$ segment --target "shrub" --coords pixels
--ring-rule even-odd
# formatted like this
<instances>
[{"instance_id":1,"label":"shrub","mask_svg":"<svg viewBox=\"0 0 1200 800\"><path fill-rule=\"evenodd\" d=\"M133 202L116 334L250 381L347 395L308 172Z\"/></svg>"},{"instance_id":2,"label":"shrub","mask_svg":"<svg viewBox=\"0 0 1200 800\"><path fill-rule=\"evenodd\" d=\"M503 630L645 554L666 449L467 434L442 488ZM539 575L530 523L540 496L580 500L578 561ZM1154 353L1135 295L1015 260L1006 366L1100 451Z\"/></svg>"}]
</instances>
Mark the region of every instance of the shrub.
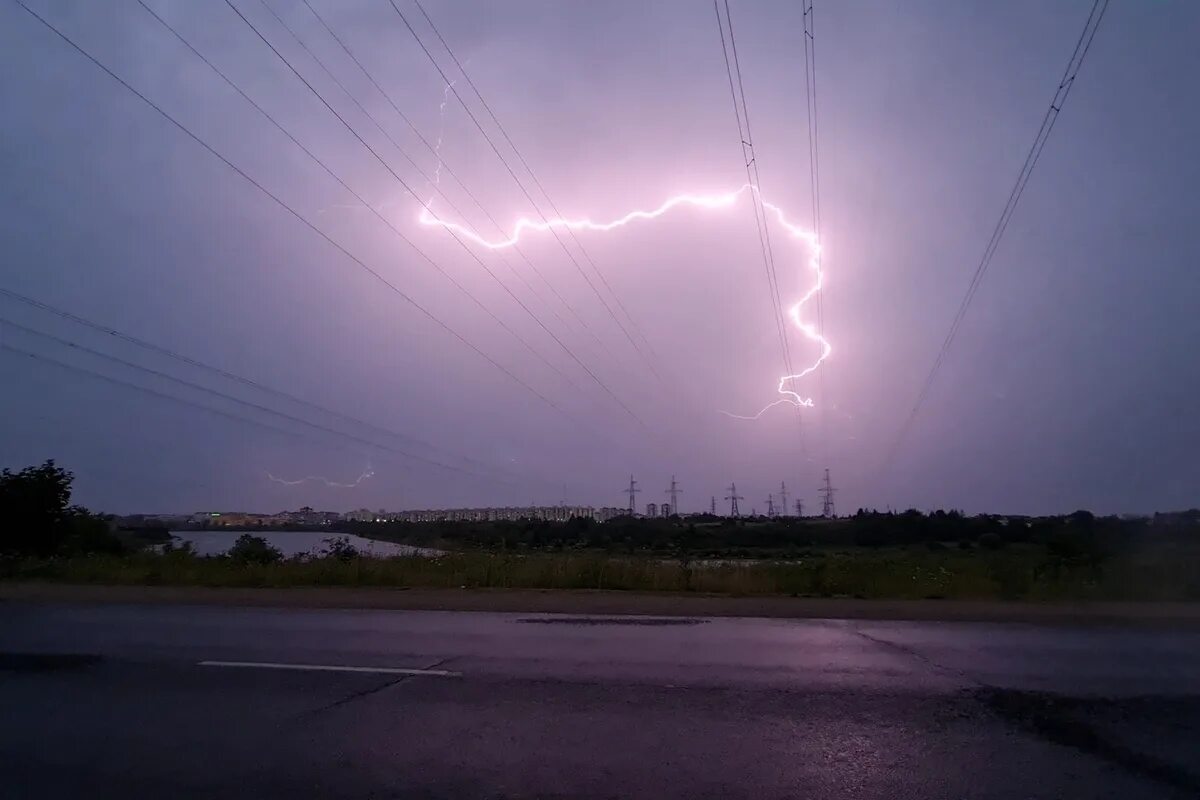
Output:
<instances>
[{"instance_id":1,"label":"shrub","mask_svg":"<svg viewBox=\"0 0 1200 800\"><path fill-rule=\"evenodd\" d=\"M322 551L321 556L325 558L331 558L345 562L351 561L360 557L360 551L351 543L347 537L339 537L327 538L323 540L325 547Z\"/></svg>"},{"instance_id":2,"label":"shrub","mask_svg":"<svg viewBox=\"0 0 1200 800\"><path fill-rule=\"evenodd\" d=\"M100 515L92 514L81 508L72 508L64 524L65 533L60 551L74 555L92 555L97 554L118 555L126 551L126 546L113 531L108 521Z\"/></svg>"},{"instance_id":3,"label":"shrub","mask_svg":"<svg viewBox=\"0 0 1200 800\"><path fill-rule=\"evenodd\" d=\"M235 542L228 555L231 560L244 564L251 564L264 565L276 563L283 560L283 555L281 551L267 543L266 539L248 534L243 534Z\"/></svg>"}]
</instances>

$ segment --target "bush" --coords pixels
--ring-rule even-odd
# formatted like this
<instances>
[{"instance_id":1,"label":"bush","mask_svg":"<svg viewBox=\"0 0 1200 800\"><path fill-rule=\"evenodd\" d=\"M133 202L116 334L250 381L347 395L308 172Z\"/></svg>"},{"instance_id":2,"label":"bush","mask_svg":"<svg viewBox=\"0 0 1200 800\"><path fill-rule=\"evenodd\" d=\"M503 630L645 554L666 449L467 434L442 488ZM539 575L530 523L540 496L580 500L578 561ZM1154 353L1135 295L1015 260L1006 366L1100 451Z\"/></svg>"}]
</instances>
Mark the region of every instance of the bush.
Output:
<instances>
[{"instance_id":1,"label":"bush","mask_svg":"<svg viewBox=\"0 0 1200 800\"><path fill-rule=\"evenodd\" d=\"M266 539L248 534L243 534L235 542L227 556L232 560L244 564L267 565L277 563L283 560L283 555L281 551L267 543Z\"/></svg>"},{"instance_id":2,"label":"bush","mask_svg":"<svg viewBox=\"0 0 1200 800\"><path fill-rule=\"evenodd\" d=\"M326 546L321 553L321 557L334 559L345 562L351 561L360 557L360 551L351 543L348 538L344 536L324 539L323 542Z\"/></svg>"},{"instance_id":3,"label":"bush","mask_svg":"<svg viewBox=\"0 0 1200 800\"><path fill-rule=\"evenodd\" d=\"M126 551L126 546L113 531L108 520L99 515L92 514L83 508L70 508L70 514L64 522L65 534L60 550L65 554L78 555L92 555L97 554L118 555Z\"/></svg>"}]
</instances>

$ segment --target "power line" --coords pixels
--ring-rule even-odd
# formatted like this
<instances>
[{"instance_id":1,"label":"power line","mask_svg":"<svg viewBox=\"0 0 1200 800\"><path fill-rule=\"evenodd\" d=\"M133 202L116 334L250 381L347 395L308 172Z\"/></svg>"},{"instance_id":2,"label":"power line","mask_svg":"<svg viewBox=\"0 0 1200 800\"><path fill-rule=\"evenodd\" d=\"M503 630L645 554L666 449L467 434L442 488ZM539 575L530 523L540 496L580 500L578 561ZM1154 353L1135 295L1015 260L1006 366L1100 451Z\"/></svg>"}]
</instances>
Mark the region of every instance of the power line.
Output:
<instances>
[{"instance_id":1,"label":"power line","mask_svg":"<svg viewBox=\"0 0 1200 800\"><path fill-rule=\"evenodd\" d=\"M406 114L400 109L391 96L380 84L345 41L334 30L324 18L308 1L304 0L305 5L321 25L358 68L394 111L431 154L435 156L445 173L453 179L471 201L503 236L507 234L501 225L443 158L438 148L431 144ZM520 247L514 243L513 249L524 262L567 310L584 331L611 357L611 352L585 321L532 262ZM566 327L566 322L524 276L511 265L501 252L497 256L533 295L544 304L557 321ZM326 67L325 72L336 82L341 84ZM323 63L309 50L315 61L324 68ZM465 220L465 216L450 203L451 207ZM303 43L293 33L293 37L304 47ZM439 189L438 193L446 197Z\"/></svg>"},{"instance_id":2,"label":"power line","mask_svg":"<svg viewBox=\"0 0 1200 800\"><path fill-rule=\"evenodd\" d=\"M1 295L112 337L179 362L313 410L320 412L375 432L384 434L409 443L436 451L440 448L409 435L396 432L303 399L255 380L228 371L93 321L7 289L0 288ZM493 469L487 465L459 456L453 456L482 469ZM14 323L8 323L16 327L22 327Z\"/></svg>"},{"instance_id":3,"label":"power line","mask_svg":"<svg viewBox=\"0 0 1200 800\"><path fill-rule=\"evenodd\" d=\"M651 430L632 409L622 400L521 300L486 265L474 250L452 231L447 229L453 239L475 262L479 264L548 336L628 415L644 430ZM238 16L308 89L375 158L410 195L419 202L434 219L439 219L432 210L408 184L320 93L230 0L224 1ZM573 382L557 369L550 366L578 391ZM274 11L262 0L265 7L274 15ZM292 33L276 14L278 20Z\"/></svg>"},{"instance_id":4,"label":"power line","mask_svg":"<svg viewBox=\"0 0 1200 800\"><path fill-rule=\"evenodd\" d=\"M31 359L53 364L61 368L90 376L106 382L132 389L137 391L199 409L240 422L244 422L293 437L310 438L300 432L280 427L246 416L235 414L198 403L134 383L14 346L4 341L0 341L0 350L22 355Z\"/></svg>"},{"instance_id":5,"label":"power line","mask_svg":"<svg viewBox=\"0 0 1200 800\"><path fill-rule=\"evenodd\" d=\"M780 341L786 375L794 374L786 330L786 323L773 256L766 213L761 198L761 188L756 156L754 149L744 88L735 42L729 5L725 1L726 17L722 22L718 0L714 0L714 8L717 18L720 37L748 183L751 187L751 199L769 291L772 308ZM729 48L726 44L725 31L727 24L729 32ZM731 63L730 56L731 48L733 57ZM735 73L737 89L735 90Z\"/></svg>"},{"instance_id":6,"label":"power line","mask_svg":"<svg viewBox=\"0 0 1200 800\"><path fill-rule=\"evenodd\" d=\"M530 193L479 121L453 85L415 30L393 0L388 1L427 57L483 136L486 141L537 213L547 225L551 234L630 343L660 381L662 377L658 369L622 322L557 232ZM607 286L607 282L592 261L592 266ZM587 254L580 245L581 250L589 261ZM620 306L620 301L614 293L614 298ZM551 202L552 211L558 213Z\"/></svg>"},{"instance_id":7,"label":"power line","mask_svg":"<svg viewBox=\"0 0 1200 800\"><path fill-rule=\"evenodd\" d=\"M560 218L564 217L498 118L484 98L472 79L419 0L413 0L416 6L462 75L501 134L553 211ZM649 351L652 359L659 360L652 346L622 302L573 230L569 228L567 232L613 298L635 332ZM656 376L661 380L662 376L655 372Z\"/></svg>"},{"instance_id":8,"label":"power line","mask_svg":"<svg viewBox=\"0 0 1200 800\"><path fill-rule=\"evenodd\" d=\"M343 179L246 93L239 85L218 68L170 25L141 0L137 0L141 5L189 49L311 159L394 233L398 237L497 323L540 360L561 376L573 387L577 389L572 381L548 361L433 259L410 240L389 220L359 194ZM491 276L499 282L497 276ZM330 72L330 77L337 80ZM485 265L485 270L492 274Z\"/></svg>"},{"instance_id":9,"label":"power line","mask_svg":"<svg viewBox=\"0 0 1200 800\"><path fill-rule=\"evenodd\" d=\"M358 109L405 159L421 178L435 190L460 217L465 217L455 204L418 165L342 82L265 0L260 0L262 5ZM226 0L227 4L251 30L317 98L417 202L436 218L430 206L350 124L261 32L230 0ZM529 314L533 315L486 264L455 235L455 240L481 268ZM580 391L573 381L508 327L504 322L499 323L547 366L566 381L574 391ZM497 317L475 300L490 316ZM376 215L381 217L373 206L366 204ZM533 320L549 332L535 316ZM435 264L436 268L449 278L448 274Z\"/></svg>"},{"instance_id":10,"label":"power line","mask_svg":"<svg viewBox=\"0 0 1200 800\"><path fill-rule=\"evenodd\" d=\"M819 272L823 274L822 266L820 197L816 70L815 51L815 20L812 0L803 0L803 32L805 63L806 112L808 128L811 202L814 234L819 247L815 255ZM825 385L826 368L818 373L818 390L822 400L823 445L828 463L829 443L827 396ZM817 328L818 334L823 340L825 322L823 297L825 292L819 290L816 294Z\"/></svg>"},{"instance_id":11,"label":"power line","mask_svg":"<svg viewBox=\"0 0 1200 800\"><path fill-rule=\"evenodd\" d=\"M345 256L351 260L415 308L424 316L455 338L512 380L555 410L562 412L560 407L480 349L385 278L381 274L356 256L301 214L202 139L179 121L118 75L48 21L30 8L21 0L14 0L18 5L48 29L208 152L265 195Z\"/></svg>"},{"instance_id":12,"label":"power line","mask_svg":"<svg viewBox=\"0 0 1200 800\"><path fill-rule=\"evenodd\" d=\"M439 264L404 235L397 227L356 191L342 178L245 92L240 86L217 67L173 27L142 0L138 0L139 4L246 101L360 203L385 225L400 239L502 328L543 363L566 380L575 389L573 382L536 350L522 337Z\"/></svg>"},{"instance_id":13,"label":"power line","mask_svg":"<svg viewBox=\"0 0 1200 800\"><path fill-rule=\"evenodd\" d=\"M214 396L298 424L375 449L388 451L407 458L450 471L484 477L491 477L389 446L315 422L184 379L169 374L89 347L73 341L26 326L5 318L0 318L0 327L10 327L84 353L163 379L179 384L195 391Z\"/></svg>"},{"instance_id":14,"label":"power line","mask_svg":"<svg viewBox=\"0 0 1200 800\"><path fill-rule=\"evenodd\" d=\"M890 464L928 397L937 374L945 361L947 354L957 335L970 305L990 265L1058 117L1062 107L1068 96L1108 6L1109 0L1094 0L1092 8L1033 142L991 236L932 367L926 378L916 401L886 456L884 466Z\"/></svg>"},{"instance_id":15,"label":"power line","mask_svg":"<svg viewBox=\"0 0 1200 800\"><path fill-rule=\"evenodd\" d=\"M14 346L6 342L0 342L0 351L8 351L34 360L52 364L68 371L76 372L115 385L131 389L152 396L197 409L235 421L242 422L290 437L318 441L315 437L298 431L274 425L252 417L219 409L106 374ZM510 485L505 481L494 476L479 475L479 477ZM451 467L446 467L453 470L463 472ZM330 443L320 442L326 446Z\"/></svg>"},{"instance_id":16,"label":"power line","mask_svg":"<svg viewBox=\"0 0 1200 800\"><path fill-rule=\"evenodd\" d=\"M728 0L725 0L726 16L723 24L718 0L714 0L714 11L716 15L721 44L747 179L751 187L751 199L765 272L767 276L770 300L776 323L786 376L795 375L790 350L786 321L772 249L767 214L762 200L760 175L751 132L747 104L737 51ZM803 420L798 412L795 416L802 449L804 445L802 434ZM726 47L725 32L725 22L728 26L730 48ZM731 49L733 55L732 64L730 57ZM735 73L737 87L735 91Z\"/></svg>"}]
</instances>

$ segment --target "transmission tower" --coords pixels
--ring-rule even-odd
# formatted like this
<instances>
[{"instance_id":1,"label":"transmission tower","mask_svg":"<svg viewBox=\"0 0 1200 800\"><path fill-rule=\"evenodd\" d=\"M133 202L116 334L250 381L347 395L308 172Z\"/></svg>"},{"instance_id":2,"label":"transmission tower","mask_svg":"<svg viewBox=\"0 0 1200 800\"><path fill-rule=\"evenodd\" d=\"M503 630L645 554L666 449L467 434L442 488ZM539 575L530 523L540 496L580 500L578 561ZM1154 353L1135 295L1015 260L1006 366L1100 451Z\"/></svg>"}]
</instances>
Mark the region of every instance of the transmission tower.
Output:
<instances>
[{"instance_id":1,"label":"transmission tower","mask_svg":"<svg viewBox=\"0 0 1200 800\"><path fill-rule=\"evenodd\" d=\"M771 518L775 516L775 509L773 495L768 493L768 497L766 501L767 507L767 516Z\"/></svg>"},{"instance_id":2,"label":"transmission tower","mask_svg":"<svg viewBox=\"0 0 1200 800\"><path fill-rule=\"evenodd\" d=\"M836 513L833 496L836 490L832 487L830 476L830 472L827 467L824 471L824 480L823 485L820 490L822 498L822 515L827 518L834 517Z\"/></svg>"},{"instance_id":3,"label":"transmission tower","mask_svg":"<svg viewBox=\"0 0 1200 800\"><path fill-rule=\"evenodd\" d=\"M782 516L786 516L788 512L788 499L789 495L784 482L781 482L781 486L779 494L780 496L779 514Z\"/></svg>"},{"instance_id":4,"label":"transmission tower","mask_svg":"<svg viewBox=\"0 0 1200 800\"><path fill-rule=\"evenodd\" d=\"M716 500L715 496L711 496L710 509L710 513L714 516L716 516L716 505L715 500Z\"/></svg>"},{"instance_id":5,"label":"transmission tower","mask_svg":"<svg viewBox=\"0 0 1200 800\"><path fill-rule=\"evenodd\" d=\"M738 500L745 498L736 493L736 483L731 483L731 486L727 489L732 493L724 498L731 501L730 516L735 518L739 517Z\"/></svg>"},{"instance_id":6,"label":"transmission tower","mask_svg":"<svg viewBox=\"0 0 1200 800\"><path fill-rule=\"evenodd\" d=\"M635 499L635 495L642 490L636 488L637 483L634 479L633 475L631 473L630 480L628 489L624 490L629 496L629 502L628 511L630 516L634 516L636 512Z\"/></svg>"},{"instance_id":7,"label":"transmission tower","mask_svg":"<svg viewBox=\"0 0 1200 800\"><path fill-rule=\"evenodd\" d=\"M802 500L798 499L795 502L796 516L799 518L803 517L803 504Z\"/></svg>"},{"instance_id":8,"label":"transmission tower","mask_svg":"<svg viewBox=\"0 0 1200 800\"><path fill-rule=\"evenodd\" d=\"M683 490L679 488L674 475L672 475L670 488L664 492L670 497L670 505L672 513L677 514L679 513L678 501L678 494L682 493Z\"/></svg>"}]
</instances>

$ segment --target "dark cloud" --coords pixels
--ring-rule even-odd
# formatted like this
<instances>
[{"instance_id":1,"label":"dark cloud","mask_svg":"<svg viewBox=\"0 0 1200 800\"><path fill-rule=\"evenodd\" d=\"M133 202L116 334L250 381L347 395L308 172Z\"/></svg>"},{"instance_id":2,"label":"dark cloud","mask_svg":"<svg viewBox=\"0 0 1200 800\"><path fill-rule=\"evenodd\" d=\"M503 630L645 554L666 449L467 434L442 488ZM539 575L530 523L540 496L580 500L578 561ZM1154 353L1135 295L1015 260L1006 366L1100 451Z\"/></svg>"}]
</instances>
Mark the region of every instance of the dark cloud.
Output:
<instances>
[{"instance_id":1,"label":"dark cloud","mask_svg":"<svg viewBox=\"0 0 1200 800\"><path fill-rule=\"evenodd\" d=\"M172 361L1 296L0 316L451 466L448 471L221 401L0 325L4 343L288 429L289 434L203 412L11 352L1 353L0 462L14 467L53 456L77 472L80 501L113 511L300 506L392 507L573 501L614 505L630 470L656 502L673 472L687 491L684 509L701 507L733 479L755 506L783 479L812 499L821 467L832 466L841 504L1016 511L1138 511L1196 505L1200 444L1194 397L1200 386L1197 200L1200 111L1192 98L1200 57L1192 41L1200 10L1188 3L1113 4L992 268L922 413L888 471L878 468L931 365L1091 4L829 3L817 9L827 333L835 348L816 407L797 421L782 408L746 423L717 412L752 413L772 399L781 364L750 207L692 212L581 239L652 348L661 381L633 349L554 240L531 237L524 252L571 308L563 306L520 257L480 256L644 424L634 421L454 241L416 223L417 204L225 5L146 1L556 368L542 363L381 224L131 0L108 4L33 2L33 8L428 310L555 404L553 409L430 321L198 146L11 3L0 9L0 171L0 286L408 437L403 442ZM705 3L463 3L426 5L563 214L608 220L678 193L736 190L745 180L714 15ZM801 22L796 2L732 3L764 194L800 223L810 219ZM312 1L425 136L436 137L444 85L385 0ZM534 210L452 97L444 121L444 161L504 225ZM428 176L436 162L300 2L268 0ZM400 174L424 193L430 187L256 0L237 4ZM802 253L777 252L784 302L806 289ZM375 474L352 489L270 481L315 475L353 483L367 464ZM443 189L481 229L487 221L443 172ZM797 363L813 354L794 338Z\"/></svg>"}]
</instances>

